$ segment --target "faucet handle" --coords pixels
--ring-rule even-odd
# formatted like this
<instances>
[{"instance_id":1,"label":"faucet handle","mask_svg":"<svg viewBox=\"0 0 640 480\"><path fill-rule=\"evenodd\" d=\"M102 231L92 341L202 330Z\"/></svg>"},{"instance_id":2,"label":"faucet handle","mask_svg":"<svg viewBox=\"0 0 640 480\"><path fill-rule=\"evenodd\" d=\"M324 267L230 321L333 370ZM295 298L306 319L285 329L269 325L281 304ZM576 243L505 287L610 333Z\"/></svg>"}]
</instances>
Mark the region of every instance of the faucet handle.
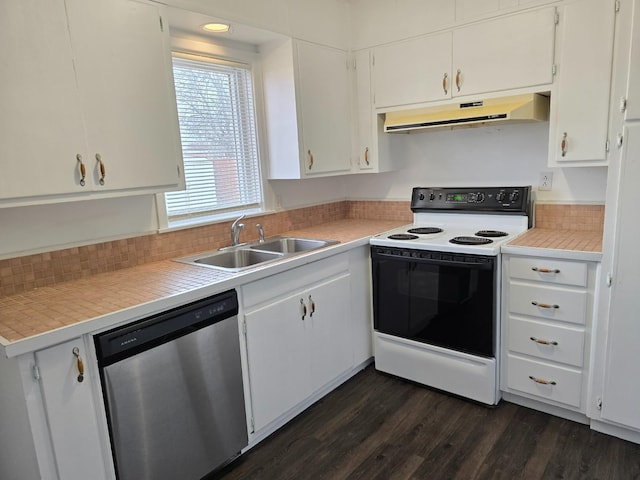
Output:
<instances>
[{"instance_id":1,"label":"faucet handle","mask_svg":"<svg viewBox=\"0 0 640 480\"><path fill-rule=\"evenodd\" d=\"M265 239L264 234L264 230L262 224L259 223L255 225L258 230L259 238L259 242L262 243L264 243Z\"/></svg>"}]
</instances>

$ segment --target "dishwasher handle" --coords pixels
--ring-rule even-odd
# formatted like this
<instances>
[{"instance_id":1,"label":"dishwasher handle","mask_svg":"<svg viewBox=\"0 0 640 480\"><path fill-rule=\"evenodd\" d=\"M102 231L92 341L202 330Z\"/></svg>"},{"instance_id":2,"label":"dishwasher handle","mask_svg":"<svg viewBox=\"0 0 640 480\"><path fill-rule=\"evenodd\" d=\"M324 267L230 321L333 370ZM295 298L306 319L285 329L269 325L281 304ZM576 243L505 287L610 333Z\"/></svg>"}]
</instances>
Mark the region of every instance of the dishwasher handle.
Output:
<instances>
[{"instance_id":1,"label":"dishwasher handle","mask_svg":"<svg viewBox=\"0 0 640 480\"><path fill-rule=\"evenodd\" d=\"M238 311L238 303L236 290L230 290L223 293L181 306L158 314L153 316L100 334L95 337L96 348L99 366L104 367L112 364L205 327L237 315Z\"/></svg>"}]
</instances>

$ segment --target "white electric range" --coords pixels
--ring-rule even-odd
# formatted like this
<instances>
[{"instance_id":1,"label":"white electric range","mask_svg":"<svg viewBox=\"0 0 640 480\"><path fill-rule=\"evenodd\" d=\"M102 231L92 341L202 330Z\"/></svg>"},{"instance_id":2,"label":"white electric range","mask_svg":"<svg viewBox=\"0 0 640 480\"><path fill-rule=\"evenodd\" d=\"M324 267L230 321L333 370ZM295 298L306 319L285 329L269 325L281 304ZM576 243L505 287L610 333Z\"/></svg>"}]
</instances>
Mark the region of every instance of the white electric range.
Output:
<instances>
[{"instance_id":1,"label":"white electric range","mask_svg":"<svg viewBox=\"0 0 640 480\"><path fill-rule=\"evenodd\" d=\"M498 380L501 257L499 247L528 229L531 203L531 187L455 188L435 188L415 187L412 193L411 208L414 213L414 223L374 237L370 240L373 278L375 363L377 369L492 406L500 400Z\"/></svg>"}]
</instances>

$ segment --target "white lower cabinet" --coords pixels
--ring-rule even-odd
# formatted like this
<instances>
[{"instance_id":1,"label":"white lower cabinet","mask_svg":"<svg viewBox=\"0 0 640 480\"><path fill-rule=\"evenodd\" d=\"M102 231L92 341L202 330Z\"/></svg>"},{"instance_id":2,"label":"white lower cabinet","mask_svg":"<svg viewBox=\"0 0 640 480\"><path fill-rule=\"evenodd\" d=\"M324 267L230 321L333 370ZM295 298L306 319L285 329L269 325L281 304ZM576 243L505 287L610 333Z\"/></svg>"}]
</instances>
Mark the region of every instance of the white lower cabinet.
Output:
<instances>
[{"instance_id":1,"label":"white lower cabinet","mask_svg":"<svg viewBox=\"0 0 640 480\"><path fill-rule=\"evenodd\" d=\"M597 265L593 262L504 254L503 259L503 290L501 390L507 393L508 400L524 400L528 406L539 407L547 405L582 415L586 413L586 396L587 392L594 290Z\"/></svg>"},{"instance_id":2,"label":"white lower cabinet","mask_svg":"<svg viewBox=\"0 0 640 480\"><path fill-rule=\"evenodd\" d=\"M58 480L110 479L114 476L103 409L98 403L99 382L97 368L91 367L87 359L87 344L81 337L43 350L13 358L0 360L0 372L3 381L0 390L0 426L4 437L1 442L0 467L0 477L4 480L35 478Z\"/></svg>"},{"instance_id":3,"label":"white lower cabinet","mask_svg":"<svg viewBox=\"0 0 640 480\"><path fill-rule=\"evenodd\" d=\"M290 270L246 285L241 288L243 311L241 318L245 347L244 355L245 387L250 435L255 439L276 429L305 408L309 399L316 399L347 378L346 374L371 356L371 336L370 317L361 318L366 311L361 303L352 299L352 279L362 280L364 276L360 270L368 267L368 262L360 260L359 249L350 254L342 254Z\"/></svg>"}]
</instances>

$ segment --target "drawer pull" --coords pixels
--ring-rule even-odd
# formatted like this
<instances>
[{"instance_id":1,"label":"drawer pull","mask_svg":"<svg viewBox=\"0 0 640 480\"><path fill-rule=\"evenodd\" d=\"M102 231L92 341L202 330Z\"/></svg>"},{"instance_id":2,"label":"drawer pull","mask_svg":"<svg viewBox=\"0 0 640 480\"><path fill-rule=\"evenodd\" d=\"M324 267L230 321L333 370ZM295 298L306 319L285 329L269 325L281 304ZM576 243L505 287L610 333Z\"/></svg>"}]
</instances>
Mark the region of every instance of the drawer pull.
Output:
<instances>
[{"instance_id":1,"label":"drawer pull","mask_svg":"<svg viewBox=\"0 0 640 480\"><path fill-rule=\"evenodd\" d=\"M535 301L532 301L531 304L540 308L551 309L558 309L559 307L560 306L556 304L550 305L552 304L539 303Z\"/></svg>"},{"instance_id":2,"label":"drawer pull","mask_svg":"<svg viewBox=\"0 0 640 480\"><path fill-rule=\"evenodd\" d=\"M530 375L529 378L530 379L538 384L555 386L557 383L554 381L550 381L535 377Z\"/></svg>"},{"instance_id":3,"label":"drawer pull","mask_svg":"<svg viewBox=\"0 0 640 480\"><path fill-rule=\"evenodd\" d=\"M545 268L531 267L532 270L536 272L543 273L557 274L561 272L560 271L559 269L549 269Z\"/></svg>"},{"instance_id":4,"label":"drawer pull","mask_svg":"<svg viewBox=\"0 0 640 480\"><path fill-rule=\"evenodd\" d=\"M559 342L555 341L550 341L542 339L539 339L535 337L530 337L530 340L534 342L542 345L546 345L557 346Z\"/></svg>"}]
</instances>

